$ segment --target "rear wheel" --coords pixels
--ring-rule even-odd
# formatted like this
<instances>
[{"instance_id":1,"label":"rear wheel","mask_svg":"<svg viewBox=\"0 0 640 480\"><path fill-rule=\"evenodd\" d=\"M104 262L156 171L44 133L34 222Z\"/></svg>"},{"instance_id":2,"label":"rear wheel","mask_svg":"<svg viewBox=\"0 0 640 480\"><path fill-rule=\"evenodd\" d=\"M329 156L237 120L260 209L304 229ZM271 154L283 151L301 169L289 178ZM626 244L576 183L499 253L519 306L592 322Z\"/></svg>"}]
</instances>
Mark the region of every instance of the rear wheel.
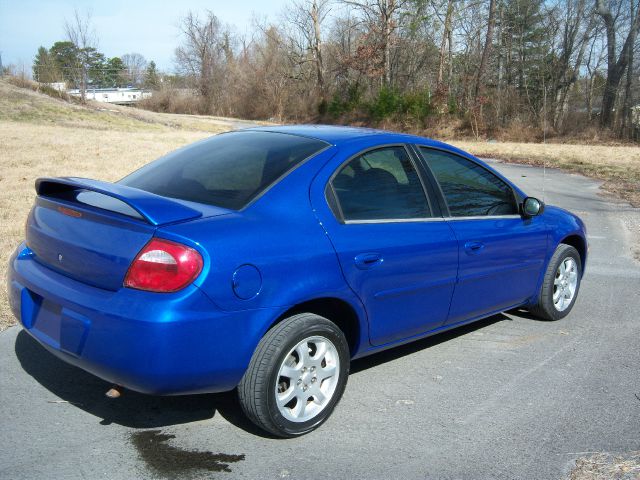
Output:
<instances>
[{"instance_id":1,"label":"rear wheel","mask_svg":"<svg viewBox=\"0 0 640 480\"><path fill-rule=\"evenodd\" d=\"M574 306L579 290L582 273L582 267L580 255L574 247L564 244L560 244L549 262L545 275L538 302L531 310L535 315L547 320L558 320L568 315Z\"/></svg>"},{"instance_id":2,"label":"rear wheel","mask_svg":"<svg viewBox=\"0 0 640 480\"><path fill-rule=\"evenodd\" d=\"M238 387L240 402L245 413L256 425L277 436L292 437L304 434L316 428L328 418L344 392L348 376L350 356L347 342L343 333L336 325L324 318L314 314L304 313L285 319L266 334L257 347L249 366Z\"/></svg>"}]
</instances>

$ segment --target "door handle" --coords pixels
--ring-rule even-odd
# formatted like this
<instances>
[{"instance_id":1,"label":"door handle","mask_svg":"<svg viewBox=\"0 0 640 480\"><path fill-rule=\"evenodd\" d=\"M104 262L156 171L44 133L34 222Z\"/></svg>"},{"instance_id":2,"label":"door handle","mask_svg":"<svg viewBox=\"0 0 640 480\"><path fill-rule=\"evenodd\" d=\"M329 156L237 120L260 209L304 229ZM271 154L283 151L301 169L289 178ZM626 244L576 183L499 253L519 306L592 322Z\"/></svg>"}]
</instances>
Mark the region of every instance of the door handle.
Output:
<instances>
[{"instance_id":1,"label":"door handle","mask_svg":"<svg viewBox=\"0 0 640 480\"><path fill-rule=\"evenodd\" d=\"M355 265L360 269L365 270L381 264L383 261L382 255L377 253L363 253L358 255L354 259Z\"/></svg>"},{"instance_id":2,"label":"door handle","mask_svg":"<svg viewBox=\"0 0 640 480\"><path fill-rule=\"evenodd\" d=\"M471 242L466 242L464 246L466 253L471 255L478 254L483 250L485 246L484 243L477 241L469 241Z\"/></svg>"}]
</instances>

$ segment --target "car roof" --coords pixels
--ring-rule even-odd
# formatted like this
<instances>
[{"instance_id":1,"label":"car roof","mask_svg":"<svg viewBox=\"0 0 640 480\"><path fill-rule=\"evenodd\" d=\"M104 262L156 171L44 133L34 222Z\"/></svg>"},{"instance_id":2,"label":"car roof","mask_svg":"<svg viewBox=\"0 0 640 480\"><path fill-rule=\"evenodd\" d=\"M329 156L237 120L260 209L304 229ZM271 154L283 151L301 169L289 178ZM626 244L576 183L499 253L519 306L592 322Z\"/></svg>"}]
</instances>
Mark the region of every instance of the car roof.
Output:
<instances>
[{"instance_id":1,"label":"car roof","mask_svg":"<svg viewBox=\"0 0 640 480\"><path fill-rule=\"evenodd\" d=\"M256 127L246 130L271 132L302 136L317 139L338 146L354 140L362 140L367 138L377 143L390 142L413 143L430 144L434 146L449 146L437 141L423 137L370 128L347 126L323 125L284 125L282 126Z\"/></svg>"},{"instance_id":2,"label":"car roof","mask_svg":"<svg viewBox=\"0 0 640 480\"><path fill-rule=\"evenodd\" d=\"M392 132L379 129L347 126L304 124L306 125L288 125L248 128L243 131L260 131L280 133L301 136L320 140L339 147L356 141L361 147L370 147L387 144L400 143L411 143L445 150L472 159L490 170L503 180L516 189L521 195L525 195L521 189L499 172L492 168L479 158L452 145L425 137L415 135Z\"/></svg>"}]
</instances>

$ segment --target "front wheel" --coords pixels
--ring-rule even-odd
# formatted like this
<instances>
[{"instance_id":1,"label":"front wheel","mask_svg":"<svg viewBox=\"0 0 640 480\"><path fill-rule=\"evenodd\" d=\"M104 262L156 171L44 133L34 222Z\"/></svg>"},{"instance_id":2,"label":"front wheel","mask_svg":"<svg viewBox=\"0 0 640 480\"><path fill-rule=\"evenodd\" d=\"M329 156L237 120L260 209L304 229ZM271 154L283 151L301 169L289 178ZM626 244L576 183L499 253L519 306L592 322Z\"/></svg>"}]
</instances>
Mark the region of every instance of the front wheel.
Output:
<instances>
[{"instance_id":1,"label":"front wheel","mask_svg":"<svg viewBox=\"0 0 640 480\"><path fill-rule=\"evenodd\" d=\"M328 418L343 394L347 381L350 359L349 348L343 332L332 322L315 314L305 313L285 319L266 334L260 342L253 356L249 366L238 387L239 400L245 413L256 425L277 436L292 437L307 433L316 428Z\"/></svg>"},{"instance_id":2,"label":"front wheel","mask_svg":"<svg viewBox=\"0 0 640 480\"><path fill-rule=\"evenodd\" d=\"M582 267L580 255L574 247L560 243L549 262L545 275L537 305L531 308L531 312L542 319L551 320L558 320L568 315L575 303L579 291L582 273Z\"/></svg>"}]
</instances>

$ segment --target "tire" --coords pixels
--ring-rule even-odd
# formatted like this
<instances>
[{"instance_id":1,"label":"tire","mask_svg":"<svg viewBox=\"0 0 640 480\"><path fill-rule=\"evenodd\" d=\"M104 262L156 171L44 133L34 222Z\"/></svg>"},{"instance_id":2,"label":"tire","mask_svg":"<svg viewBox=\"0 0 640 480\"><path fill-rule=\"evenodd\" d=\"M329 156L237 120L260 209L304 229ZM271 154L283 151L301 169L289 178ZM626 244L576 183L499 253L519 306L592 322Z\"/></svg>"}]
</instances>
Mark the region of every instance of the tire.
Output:
<instances>
[{"instance_id":1,"label":"tire","mask_svg":"<svg viewBox=\"0 0 640 480\"><path fill-rule=\"evenodd\" d=\"M567 316L573 308L579 292L582 274L582 267L580 255L574 247L560 243L550 260L545 273L540 294L537 304L530 309L531 313L544 320L558 320ZM566 276L559 270L564 264Z\"/></svg>"},{"instance_id":2,"label":"tire","mask_svg":"<svg viewBox=\"0 0 640 480\"><path fill-rule=\"evenodd\" d=\"M302 313L285 319L273 328L262 338L238 387L238 396L244 413L256 425L274 435L281 437L296 437L312 431L323 423L330 415L340 399L346 386L350 363L350 350L344 334L335 324L320 316L309 313Z\"/></svg>"}]
</instances>

